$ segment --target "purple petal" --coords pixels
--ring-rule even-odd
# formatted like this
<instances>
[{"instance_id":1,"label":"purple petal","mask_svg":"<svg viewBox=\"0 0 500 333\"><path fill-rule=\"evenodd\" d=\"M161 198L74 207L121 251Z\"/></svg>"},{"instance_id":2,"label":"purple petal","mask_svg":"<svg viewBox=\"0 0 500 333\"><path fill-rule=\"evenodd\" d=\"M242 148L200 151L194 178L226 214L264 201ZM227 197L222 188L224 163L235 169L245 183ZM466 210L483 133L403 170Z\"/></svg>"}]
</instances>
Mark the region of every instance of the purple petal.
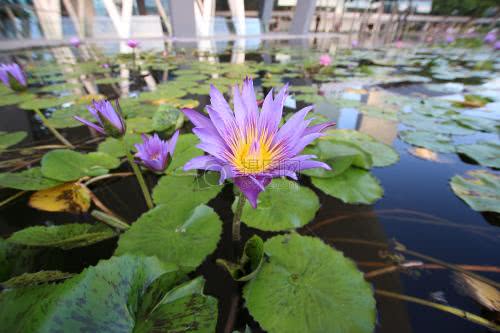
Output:
<instances>
[{"instance_id":1,"label":"purple petal","mask_svg":"<svg viewBox=\"0 0 500 333\"><path fill-rule=\"evenodd\" d=\"M241 95L244 104L246 108L248 114L251 119L257 119L259 114L258 109L257 101L253 85L253 82L251 78L247 77L244 81L242 86Z\"/></svg>"},{"instance_id":2,"label":"purple petal","mask_svg":"<svg viewBox=\"0 0 500 333\"><path fill-rule=\"evenodd\" d=\"M265 98L259 120L259 129L267 129L267 133L275 133L277 130L282 117L283 108L284 102L288 95L287 91L288 89L288 84L286 84L279 92L274 100L272 98L272 89Z\"/></svg>"},{"instance_id":3,"label":"purple petal","mask_svg":"<svg viewBox=\"0 0 500 333\"><path fill-rule=\"evenodd\" d=\"M270 183L271 179L270 177L255 177L241 176L239 177L235 177L234 180L235 185L241 190L252 206L253 208L257 208L257 200L258 196L269 183Z\"/></svg>"},{"instance_id":4,"label":"purple petal","mask_svg":"<svg viewBox=\"0 0 500 333\"><path fill-rule=\"evenodd\" d=\"M294 114L279 130L277 134L275 139L277 142L284 141L291 141L292 138L297 138L303 135L303 133L308 124L308 121L303 120L309 112L313 109L314 105L311 105L302 109ZM299 129L304 128L301 130Z\"/></svg>"},{"instance_id":5,"label":"purple petal","mask_svg":"<svg viewBox=\"0 0 500 333\"><path fill-rule=\"evenodd\" d=\"M220 136L225 140L230 137L236 132L237 128L235 121L234 115L228 115L225 113L215 109L211 106L207 106L206 109L212 122Z\"/></svg>"},{"instance_id":6,"label":"purple petal","mask_svg":"<svg viewBox=\"0 0 500 333\"><path fill-rule=\"evenodd\" d=\"M172 136L170 140L166 142L168 143L167 147L168 146L167 152L171 155L169 156L173 156L176 145L179 135L179 130L177 130Z\"/></svg>"},{"instance_id":7,"label":"purple petal","mask_svg":"<svg viewBox=\"0 0 500 333\"><path fill-rule=\"evenodd\" d=\"M291 155L294 156L298 154L308 145L313 141L320 137L324 135L323 133L314 133L303 136L301 139L300 137L299 141L296 144L292 149L291 151Z\"/></svg>"},{"instance_id":8,"label":"purple petal","mask_svg":"<svg viewBox=\"0 0 500 333\"><path fill-rule=\"evenodd\" d=\"M304 130L304 135L307 135L316 132L322 132L328 128L331 127L335 126L337 124L334 122L327 122L320 124L311 126L306 128L305 132Z\"/></svg>"},{"instance_id":9,"label":"purple petal","mask_svg":"<svg viewBox=\"0 0 500 333\"><path fill-rule=\"evenodd\" d=\"M231 116L232 118L233 113L229 105L225 99L223 95L215 86L211 84L210 87L210 94L209 92L210 98L211 106L220 113L221 113L223 117L227 117Z\"/></svg>"},{"instance_id":10,"label":"purple petal","mask_svg":"<svg viewBox=\"0 0 500 333\"><path fill-rule=\"evenodd\" d=\"M75 119L80 122L92 128L98 132L102 134L105 134L105 132L103 128L95 124L80 117L76 116L74 116L74 120Z\"/></svg>"},{"instance_id":11,"label":"purple petal","mask_svg":"<svg viewBox=\"0 0 500 333\"><path fill-rule=\"evenodd\" d=\"M207 117L192 109L190 109L184 108L186 109L182 109L182 111L191 122L197 127L205 128L210 127L214 126L213 125L210 119Z\"/></svg>"},{"instance_id":12,"label":"purple petal","mask_svg":"<svg viewBox=\"0 0 500 333\"><path fill-rule=\"evenodd\" d=\"M4 85L10 88L9 80L8 76L8 72L7 71L4 67L6 65L2 65L0 68L0 79Z\"/></svg>"}]
</instances>

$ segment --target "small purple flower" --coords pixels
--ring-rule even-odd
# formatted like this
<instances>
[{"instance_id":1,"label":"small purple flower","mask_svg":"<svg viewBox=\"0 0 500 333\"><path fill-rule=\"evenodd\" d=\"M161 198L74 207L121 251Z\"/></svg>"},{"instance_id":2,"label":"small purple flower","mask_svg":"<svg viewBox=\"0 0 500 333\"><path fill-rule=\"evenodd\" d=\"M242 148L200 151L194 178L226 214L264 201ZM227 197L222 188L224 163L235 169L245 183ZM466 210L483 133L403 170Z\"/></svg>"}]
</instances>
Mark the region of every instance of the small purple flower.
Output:
<instances>
[{"instance_id":1,"label":"small purple flower","mask_svg":"<svg viewBox=\"0 0 500 333\"><path fill-rule=\"evenodd\" d=\"M359 43L358 40L352 40L351 45L354 49L355 48L358 47Z\"/></svg>"},{"instance_id":2,"label":"small purple flower","mask_svg":"<svg viewBox=\"0 0 500 333\"><path fill-rule=\"evenodd\" d=\"M446 42L446 43L450 44L454 42L455 40L455 38L451 35L447 35L445 40Z\"/></svg>"},{"instance_id":3,"label":"small purple flower","mask_svg":"<svg viewBox=\"0 0 500 333\"><path fill-rule=\"evenodd\" d=\"M319 60L319 64L322 66L330 66L332 62L331 58L328 54L324 54L320 56Z\"/></svg>"},{"instance_id":4,"label":"small purple flower","mask_svg":"<svg viewBox=\"0 0 500 333\"><path fill-rule=\"evenodd\" d=\"M283 126L278 127L282 119L284 102L288 95L288 85L284 86L274 98L272 90L266 95L260 112L259 110L252 80L248 78L244 80L242 88L234 85L233 92L234 112L220 92L212 85L210 91L211 104L206 107L208 117L190 109L183 109L184 113L195 126L193 133L197 135L202 142L196 146L209 154L193 158L184 166L184 170L202 169L220 172L220 184L231 177L255 209L257 205L257 197L274 178L286 176L297 180L296 172L307 169L316 168L331 169L328 165L322 162L313 160L314 155L300 155L303 149L314 140L323 135L322 131L335 124L331 122L310 126L312 119L304 119L314 106L306 107L294 114Z\"/></svg>"},{"instance_id":5,"label":"small purple flower","mask_svg":"<svg viewBox=\"0 0 500 333\"><path fill-rule=\"evenodd\" d=\"M129 39L127 42L127 44L130 48L135 49L137 46L138 48L139 42L137 40L133 39Z\"/></svg>"},{"instance_id":6,"label":"small purple flower","mask_svg":"<svg viewBox=\"0 0 500 333\"><path fill-rule=\"evenodd\" d=\"M493 48L497 51L499 51L500 49L500 41L496 41L498 42L495 42Z\"/></svg>"},{"instance_id":7,"label":"small purple flower","mask_svg":"<svg viewBox=\"0 0 500 333\"><path fill-rule=\"evenodd\" d=\"M117 138L123 136L126 130L126 126L121 114L121 109L117 99L115 103L116 107L116 112L109 100L102 100L98 101L92 101L93 105L87 106L88 110L98 123L97 125L80 117L76 116L74 118L84 124L96 130L97 132Z\"/></svg>"},{"instance_id":8,"label":"small purple flower","mask_svg":"<svg viewBox=\"0 0 500 333\"><path fill-rule=\"evenodd\" d=\"M4 85L13 90L17 91L21 91L26 90L27 86L27 82L25 73L19 65L15 63L10 64L0 64L0 80Z\"/></svg>"},{"instance_id":9,"label":"small purple flower","mask_svg":"<svg viewBox=\"0 0 500 333\"><path fill-rule=\"evenodd\" d=\"M77 48L81 45L81 41L78 37L74 36L76 37L71 37L69 41L72 46L76 48Z\"/></svg>"},{"instance_id":10,"label":"small purple flower","mask_svg":"<svg viewBox=\"0 0 500 333\"><path fill-rule=\"evenodd\" d=\"M142 136L143 143L135 145L137 152L135 156L140 159L142 164L149 169L155 172L163 172L166 168L173 155L179 134L177 130L173 135L169 141L161 140L156 133L152 136L148 136L144 134Z\"/></svg>"},{"instance_id":11,"label":"small purple flower","mask_svg":"<svg viewBox=\"0 0 500 333\"><path fill-rule=\"evenodd\" d=\"M484 37L483 41L488 44L494 43L496 40L496 34L492 32L490 32Z\"/></svg>"}]
</instances>

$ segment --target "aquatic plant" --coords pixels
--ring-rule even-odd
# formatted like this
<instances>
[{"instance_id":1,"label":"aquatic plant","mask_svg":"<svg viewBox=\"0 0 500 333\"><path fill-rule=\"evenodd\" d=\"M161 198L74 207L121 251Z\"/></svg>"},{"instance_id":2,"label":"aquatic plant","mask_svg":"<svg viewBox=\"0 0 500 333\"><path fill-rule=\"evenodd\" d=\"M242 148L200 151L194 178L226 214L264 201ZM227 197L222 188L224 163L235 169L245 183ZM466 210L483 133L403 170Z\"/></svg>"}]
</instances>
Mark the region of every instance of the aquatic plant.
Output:
<instances>
[{"instance_id":1,"label":"aquatic plant","mask_svg":"<svg viewBox=\"0 0 500 333\"><path fill-rule=\"evenodd\" d=\"M169 141L161 140L158 134L154 133L152 137L144 134L142 136L143 144L135 144L137 151L135 155L145 167L155 172L163 172L167 166L168 162L173 156L179 133L179 131L176 131Z\"/></svg>"},{"instance_id":2,"label":"aquatic plant","mask_svg":"<svg viewBox=\"0 0 500 333\"><path fill-rule=\"evenodd\" d=\"M23 91L27 89L27 82L26 75L21 67L16 63L12 63L10 64L0 64L0 79L5 86L15 91Z\"/></svg>"},{"instance_id":3,"label":"aquatic plant","mask_svg":"<svg viewBox=\"0 0 500 333\"><path fill-rule=\"evenodd\" d=\"M294 114L283 126L279 127L284 102L288 94L288 85L284 86L274 99L272 91L268 93L262 105L260 114L251 78L245 78L241 89L237 86L233 87L234 112L218 89L212 86L210 91L211 105L206 107L209 118L191 109L183 109L184 113L196 127L192 130L202 142L197 146L209 155L196 157L184 165L184 170L202 169L220 172L220 183L227 179L232 179L241 192L238 212L241 216L245 196L253 207L257 207L257 198L273 178L286 176L297 180L296 172L307 169L318 168L331 169L328 165L320 161L314 161L315 155L300 155L303 149L313 141L323 135L322 131L334 125L332 121L309 127L312 119L305 119L313 107L306 107ZM234 239L239 239L239 227L235 227L233 235ZM238 225L240 221L234 221Z\"/></svg>"},{"instance_id":4,"label":"aquatic plant","mask_svg":"<svg viewBox=\"0 0 500 333\"><path fill-rule=\"evenodd\" d=\"M122 137L125 133L126 129L126 125L121 114L121 109L118 100L115 101L116 110L108 100L102 100L98 101L92 101L92 105L87 106L88 111L98 123L98 125L79 116L74 116L74 118L84 124L102 134L117 138Z\"/></svg>"},{"instance_id":5,"label":"aquatic plant","mask_svg":"<svg viewBox=\"0 0 500 333\"><path fill-rule=\"evenodd\" d=\"M81 45L81 41L78 37L74 36L75 37L71 37L69 41L72 46L76 48L77 48Z\"/></svg>"},{"instance_id":6,"label":"aquatic plant","mask_svg":"<svg viewBox=\"0 0 500 333\"><path fill-rule=\"evenodd\" d=\"M134 49L138 47L139 45L139 41L138 41L134 39L129 39L128 41L127 39L127 44L130 48Z\"/></svg>"},{"instance_id":7,"label":"aquatic plant","mask_svg":"<svg viewBox=\"0 0 500 333\"><path fill-rule=\"evenodd\" d=\"M328 54L324 54L320 56L319 60L319 64L322 66L330 66L332 62L331 58Z\"/></svg>"},{"instance_id":8,"label":"aquatic plant","mask_svg":"<svg viewBox=\"0 0 500 333\"><path fill-rule=\"evenodd\" d=\"M490 32L486 34L483 40L485 43L490 44L494 43L496 40L496 33L494 32Z\"/></svg>"}]
</instances>

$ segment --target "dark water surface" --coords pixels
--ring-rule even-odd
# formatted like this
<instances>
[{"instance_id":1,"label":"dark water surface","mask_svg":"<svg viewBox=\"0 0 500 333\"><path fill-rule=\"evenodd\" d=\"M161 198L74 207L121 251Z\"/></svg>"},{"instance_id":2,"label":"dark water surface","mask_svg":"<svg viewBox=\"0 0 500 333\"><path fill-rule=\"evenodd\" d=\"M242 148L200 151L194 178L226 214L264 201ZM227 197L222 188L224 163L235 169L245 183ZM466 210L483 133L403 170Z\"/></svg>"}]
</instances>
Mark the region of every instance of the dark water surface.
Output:
<instances>
[{"instance_id":1,"label":"dark water surface","mask_svg":"<svg viewBox=\"0 0 500 333\"><path fill-rule=\"evenodd\" d=\"M321 206L314 221L301 228L298 233L317 236L355 260L361 270L367 272L381 267L372 264L385 262L380 248L345 241L349 239L367 240L392 246L396 240L412 250L455 264L500 266L499 245L500 241L499 216L494 214L482 214L474 211L453 193L448 182L451 177L480 167L469 161L465 161L455 154L440 154L440 162L427 161L413 155L408 151L411 147L397 138L397 123L359 114L351 127L368 133L382 141L393 145L401 156L399 162L388 167L371 169L373 174L379 179L384 190L384 197L373 205L349 205L325 194L311 186L308 177L301 177L301 183L309 185L319 197ZM259 332L258 324L254 322L243 305L242 299L236 296L240 287L215 262L215 258L228 258L232 256L231 231L231 206L233 199L232 187L228 184L209 205L214 207L224 224L224 231L218 247L192 275L202 274L207 280L205 292L219 299L218 331L222 333L233 311L237 311L234 329L243 329L248 323L254 332ZM454 316L418 305L376 295L378 314L377 332L487 332L484 328ZM386 274L370 279L376 288L432 300L431 295L441 291L450 305L478 314L488 315L480 305L460 292L455 286L451 271L443 269L419 270ZM3 238L24 227L49 222L53 223L93 221L91 217L38 211L27 206L28 195L0 209L0 230ZM134 177L104 181L94 192L107 205L129 221L134 221L146 208ZM67 251L49 250L39 259L40 267L47 269L53 267L64 271L79 272L85 267L111 256L116 246L116 238L91 246ZM22 146L55 142L48 133L40 128L30 112L22 111L15 107L1 107L0 131L25 130L30 134ZM71 140L77 141L91 136L85 127L62 131ZM423 91L420 84L409 84L392 88L396 93L409 94ZM247 228L242 224L243 240L256 233L264 237L274 235ZM481 273L485 276L498 281L498 273ZM7 197L16 191L2 190L1 198ZM153 175L147 179L151 188L157 180ZM201 97L200 107L208 103L208 98ZM352 115L352 111L342 110L344 118ZM421 260L408 255L407 260ZM127 170L128 166L123 164L122 169Z\"/></svg>"}]
</instances>

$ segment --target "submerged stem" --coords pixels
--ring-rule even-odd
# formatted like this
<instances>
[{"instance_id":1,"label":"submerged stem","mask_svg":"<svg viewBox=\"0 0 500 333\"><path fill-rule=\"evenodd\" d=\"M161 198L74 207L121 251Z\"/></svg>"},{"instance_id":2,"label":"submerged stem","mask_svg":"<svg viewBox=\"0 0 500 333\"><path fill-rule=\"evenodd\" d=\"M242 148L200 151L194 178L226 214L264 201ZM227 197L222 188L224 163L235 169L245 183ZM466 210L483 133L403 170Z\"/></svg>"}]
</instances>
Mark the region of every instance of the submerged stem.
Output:
<instances>
[{"instance_id":1,"label":"submerged stem","mask_svg":"<svg viewBox=\"0 0 500 333\"><path fill-rule=\"evenodd\" d=\"M475 323L489 328L493 330L500 330L500 326L484 318L463 310L453 307L437 303L432 302L422 299L410 296L392 292L388 291L375 289L375 293L384 296L392 298L411 302L426 306L440 310L454 315L470 321Z\"/></svg>"},{"instance_id":2,"label":"submerged stem","mask_svg":"<svg viewBox=\"0 0 500 333\"><path fill-rule=\"evenodd\" d=\"M55 137L66 146L73 149L76 148L50 124L48 120L42 112L38 109L34 109L35 112L40 118L45 127L48 128Z\"/></svg>"},{"instance_id":3,"label":"submerged stem","mask_svg":"<svg viewBox=\"0 0 500 333\"><path fill-rule=\"evenodd\" d=\"M240 231L241 217L246 199L243 193L244 192L240 192L238 198L237 207L233 218L232 229L232 237L233 241L238 242L240 241L241 237Z\"/></svg>"},{"instance_id":4,"label":"submerged stem","mask_svg":"<svg viewBox=\"0 0 500 333\"><path fill-rule=\"evenodd\" d=\"M137 179L144 196L147 205L150 210L154 207L152 199L148 188L145 182L144 178L138 165L135 163L132 154L123 139L122 141L125 147L125 150L128 161L132 168L135 175Z\"/></svg>"}]
</instances>

